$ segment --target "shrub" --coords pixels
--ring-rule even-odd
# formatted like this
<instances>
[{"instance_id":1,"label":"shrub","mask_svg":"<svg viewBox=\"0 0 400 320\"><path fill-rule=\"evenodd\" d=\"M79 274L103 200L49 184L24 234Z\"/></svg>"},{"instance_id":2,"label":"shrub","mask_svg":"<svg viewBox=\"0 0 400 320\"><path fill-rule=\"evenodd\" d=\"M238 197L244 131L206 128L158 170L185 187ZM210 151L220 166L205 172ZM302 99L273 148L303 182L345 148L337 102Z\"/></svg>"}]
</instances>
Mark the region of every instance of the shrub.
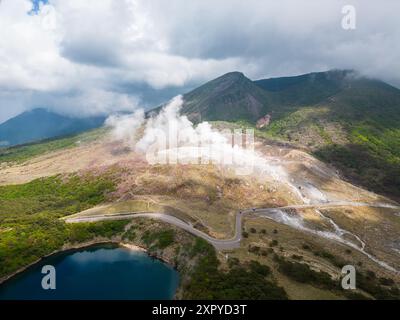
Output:
<instances>
[{"instance_id":1,"label":"shrub","mask_svg":"<svg viewBox=\"0 0 400 320\"><path fill-rule=\"evenodd\" d=\"M214 251L201 258L197 264L191 275L191 280L184 285L184 293L183 298L186 299L226 300L226 299L235 300L249 299L253 300L258 299L268 300L275 299L287 299L287 295L283 288L279 287L273 282L266 279L265 275L269 273L269 268L261 265L256 262L250 262L248 268L241 264L236 265L227 272L224 272L218 269L218 260Z\"/></svg>"},{"instance_id":2,"label":"shrub","mask_svg":"<svg viewBox=\"0 0 400 320\"><path fill-rule=\"evenodd\" d=\"M290 278L296 281L303 283L307 283L312 284L316 286L330 289L337 288L338 284L334 281L332 279L329 274L322 271L318 272L311 269L308 265L296 262L291 262L287 261L282 258L277 258L278 266L278 271L284 274Z\"/></svg>"},{"instance_id":3,"label":"shrub","mask_svg":"<svg viewBox=\"0 0 400 320\"><path fill-rule=\"evenodd\" d=\"M196 237L195 243L194 244L190 251L190 257L193 257L200 254L205 254L209 253L212 249L212 248L208 242L203 239ZM233 258L231 259L235 259L237 258Z\"/></svg>"},{"instance_id":4,"label":"shrub","mask_svg":"<svg viewBox=\"0 0 400 320\"><path fill-rule=\"evenodd\" d=\"M147 231L143 234L142 239L147 246L151 246L151 248L156 249L163 249L171 245L174 241L175 234L174 230L170 229L166 230L154 232Z\"/></svg>"},{"instance_id":5,"label":"shrub","mask_svg":"<svg viewBox=\"0 0 400 320\"><path fill-rule=\"evenodd\" d=\"M400 291L396 288L387 288L382 286L378 284L376 278L369 277L362 273L357 273L357 287L362 290L372 295L375 299L390 300L396 300L400 299Z\"/></svg>"},{"instance_id":6,"label":"shrub","mask_svg":"<svg viewBox=\"0 0 400 320\"><path fill-rule=\"evenodd\" d=\"M248 251L252 253L259 254L260 250L260 247L256 246L251 246L249 245Z\"/></svg>"},{"instance_id":7,"label":"shrub","mask_svg":"<svg viewBox=\"0 0 400 320\"><path fill-rule=\"evenodd\" d=\"M272 240L269 245L271 246L269 247L274 247L278 245L278 241L276 240Z\"/></svg>"},{"instance_id":8,"label":"shrub","mask_svg":"<svg viewBox=\"0 0 400 320\"><path fill-rule=\"evenodd\" d=\"M229 268L232 268L239 265L239 259L235 257L229 257L228 259L228 263L227 261Z\"/></svg>"},{"instance_id":9,"label":"shrub","mask_svg":"<svg viewBox=\"0 0 400 320\"><path fill-rule=\"evenodd\" d=\"M314 255L325 259L329 261L335 266L339 268L341 268L348 263L339 257L336 257L330 253L325 251L316 251L315 250Z\"/></svg>"},{"instance_id":10,"label":"shrub","mask_svg":"<svg viewBox=\"0 0 400 320\"><path fill-rule=\"evenodd\" d=\"M266 276L270 274L271 272L270 268L267 266L261 264L257 261L252 260L251 262L250 260L250 270L254 272L263 276Z\"/></svg>"},{"instance_id":11,"label":"shrub","mask_svg":"<svg viewBox=\"0 0 400 320\"><path fill-rule=\"evenodd\" d=\"M297 260L303 260L303 256L298 255L294 254L291 256L292 259Z\"/></svg>"},{"instance_id":12,"label":"shrub","mask_svg":"<svg viewBox=\"0 0 400 320\"><path fill-rule=\"evenodd\" d=\"M384 286L391 286L395 284L393 279L381 277L380 279L379 277L379 283Z\"/></svg>"}]
</instances>

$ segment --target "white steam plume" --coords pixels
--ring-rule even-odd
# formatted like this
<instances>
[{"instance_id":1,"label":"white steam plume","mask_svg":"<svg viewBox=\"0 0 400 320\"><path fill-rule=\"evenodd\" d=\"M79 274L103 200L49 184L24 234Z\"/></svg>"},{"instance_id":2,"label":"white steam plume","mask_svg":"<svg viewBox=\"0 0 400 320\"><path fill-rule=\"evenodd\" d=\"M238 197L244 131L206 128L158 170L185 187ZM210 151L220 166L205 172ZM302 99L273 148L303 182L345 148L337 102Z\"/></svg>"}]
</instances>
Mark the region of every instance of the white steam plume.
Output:
<instances>
[{"instance_id":1,"label":"white steam plume","mask_svg":"<svg viewBox=\"0 0 400 320\"><path fill-rule=\"evenodd\" d=\"M211 128L209 122L202 122L196 126L185 116L179 114L183 103L182 96L176 96L156 116L147 120L142 137L137 142L133 143L137 130L143 122L143 112L136 112L133 116L112 117L107 120L107 124L113 127L113 134L116 139L128 142L131 148L146 155L147 161L151 164L159 163L166 164L184 163L203 164L212 163L225 166L233 167L238 175L247 175L255 173L259 175L265 174L276 180L287 181L287 174L281 166L271 163L254 151L254 138L251 131L245 133L246 148L242 147L242 130L236 131L225 130L221 132Z\"/></svg>"},{"instance_id":2,"label":"white steam plume","mask_svg":"<svg viewBox=\"0 0 400 320\"><path fill-rule=\"evenodd\" d=\"M124 115L112 115L105 120L105 125L112 128L111 132L113 139L120 141L131 148L135 146L136 139L136 135L137 131L144 122L144 112L141 108L132 114Z\"/></svg>"}]
</instances>

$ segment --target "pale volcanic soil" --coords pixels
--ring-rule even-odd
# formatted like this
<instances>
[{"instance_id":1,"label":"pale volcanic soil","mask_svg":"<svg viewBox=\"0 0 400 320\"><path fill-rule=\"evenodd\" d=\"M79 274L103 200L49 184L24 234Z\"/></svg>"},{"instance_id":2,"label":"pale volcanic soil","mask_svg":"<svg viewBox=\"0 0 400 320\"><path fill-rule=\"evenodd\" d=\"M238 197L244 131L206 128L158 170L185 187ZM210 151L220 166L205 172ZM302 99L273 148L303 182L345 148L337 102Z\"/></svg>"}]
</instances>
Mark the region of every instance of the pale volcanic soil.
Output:
<instances>
[{"instance_id":1,"label":"pale volcanic soil","mask_svg":"<svg viewBox=\"0 0 400 320\"><path fill-rule=\"evenodd\" d=\"M50 176L62 173L70 173L82 170L87 170L105 167L118 163L130 162L145 163L142 157L119 144L113 141L108 137L103 137L98 140L86 143L72 148L48 153L29 160L21 164L12 165L4 164L0 165L0 185L19 184L28 182L41 177Z\"/></svg>"},{"instance_id":2,"label":"pale volcanic soil","mask_svg":"<svg viewBox=\"0 0 400 320\"><path fill-rule=\"evenodd\" d=\"M290 184L290 190L288 194L289 201L300 203L306 202L346 201L369 202L384 202L393 203L391 200L360 188L342 180L334 170L305 152L286 148L257 144L257 150L268 162L283 168L288 174L287 181L275 181L275 187L281 184ZM106 136L96 140L68 149L48 153L31 159L21 164L0 164L0 185L17 184L25 183L37 178L63 173L68 173L105 167L117 164L124 166L140 166L147 165L144 155L134 152L120 143L113 141L110 137ZM266 176L262 176L266 180L273 180ZM273 182L270 188L274 188Z\"/></svg>"},{"instance_id":3,"label":"pale volcanic soil","mask_svg":"<svg viewBox=\"0 0 400 320\"><path fill-rule=\"evenodd\" d=\"M386 268L386 263L398 271L400 270L400 243L398 235L400 231L400 219L396 214L399 210L399 204L385 197L353 185L341 179L338 172L305 152L282 147L278 148L260 144L259 150L264 156L281 165L289 173L291 186L298 191L298 195L305 204L315 205L315 208L283 210L282 214L286 224L300 230L352 246L370 256L379 264ZM334 208L322 207L331 203L344 203Z\"/></svg>"},{"instance_id":4,"label":"pale volcanic soil","mask_svg":"<svg viewBox=\"0 0 400 320\"><path fill-rule=\"evenodd\" d=\"M353 185L343 180L335 169L330 167L307 153L303 151L282 147L271 146L258 143L257 148L262 155L271 161L280 165L287 171L290 177L290 181L298 190L301 194L311 202L342 201L371 202L381 202L396 203L387 198Z\"/></svg>"}]
</instances>

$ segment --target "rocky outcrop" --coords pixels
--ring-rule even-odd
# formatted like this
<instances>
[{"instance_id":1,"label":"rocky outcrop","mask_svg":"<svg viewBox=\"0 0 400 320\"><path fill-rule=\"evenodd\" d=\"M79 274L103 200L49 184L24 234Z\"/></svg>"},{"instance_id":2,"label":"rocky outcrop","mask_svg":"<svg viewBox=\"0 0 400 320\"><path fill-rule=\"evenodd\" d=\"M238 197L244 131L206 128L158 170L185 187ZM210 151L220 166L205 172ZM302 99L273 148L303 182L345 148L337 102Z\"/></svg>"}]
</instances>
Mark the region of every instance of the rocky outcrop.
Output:
<instances>
[{"instance_id":1,"label":"rocky outcrop","mask_svg":"<svg viewBox=\"0 0 400 320\"><path fill-rule=\"evenodd\" d=\"M268 126L271 120L271 116L272 115L268 114L258 120L256 124L256 128L259 129L260 129L264 127Z\"/></svg>"}]
</instances>

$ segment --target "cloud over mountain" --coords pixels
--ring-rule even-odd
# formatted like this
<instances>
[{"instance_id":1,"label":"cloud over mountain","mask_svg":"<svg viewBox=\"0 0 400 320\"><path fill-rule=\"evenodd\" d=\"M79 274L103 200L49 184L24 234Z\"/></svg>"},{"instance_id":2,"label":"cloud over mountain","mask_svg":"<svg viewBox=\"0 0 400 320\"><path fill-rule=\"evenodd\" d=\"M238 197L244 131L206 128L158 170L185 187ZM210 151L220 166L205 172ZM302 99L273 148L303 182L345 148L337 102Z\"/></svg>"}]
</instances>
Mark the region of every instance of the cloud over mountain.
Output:
<instances>
[{"instance_id":1,"label":"cloud over mountain","mask_svg":"<svg viewBox=\"0 0 400 320\"><path fill-rule=\"evenodd\" d=\"M0 122L26 109L39 106L48 107L62 113L89 115L121 110L133 111L139 105L151 105L176 94L178 89L184 90L226 72L240 70L251 78L287 75L336 68L354 68L367 75L379 77L396 84L400 83L398 58L400 54L400 30L397 25L400 2L388 0L383 5L375 1L353 1L357 14L357 29L347 31L341 28L342 8L346 3L340 0L322 1L229 1L191 1L173 0L169 1L109 0L67 1L55 0L34 2L39 5L35 9L29 0L3 0L0 4ZM163 93L158 98L158 89Z\"/></svg>"}]
</instances>

